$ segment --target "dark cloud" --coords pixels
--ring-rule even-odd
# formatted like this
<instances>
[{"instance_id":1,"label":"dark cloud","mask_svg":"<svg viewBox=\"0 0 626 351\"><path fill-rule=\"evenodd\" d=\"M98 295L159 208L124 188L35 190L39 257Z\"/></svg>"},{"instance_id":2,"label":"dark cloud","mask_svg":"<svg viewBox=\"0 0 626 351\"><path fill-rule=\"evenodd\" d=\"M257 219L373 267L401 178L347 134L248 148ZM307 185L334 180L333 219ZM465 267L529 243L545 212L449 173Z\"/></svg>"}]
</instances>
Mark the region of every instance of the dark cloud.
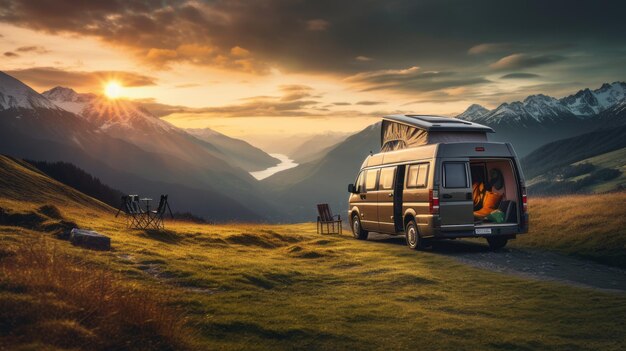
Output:
<instances>
[{"instance_id":1,"label":"dark cloud","mask_svg":"<svg viewBox=\"0 0 626 351\"><path fill-rule=\"evenodd\" d=\"M414 66L407 69L370 71L356 74L345 79L346 82L351 84L361 91L384 90L401 90L413 92L431 92L437 90L462 87L487 83L490 82L482 77L465 76L452 71L423 71L418 67Z\"/></svg>"},{"instance_id":2,"label":"dark cloud","mask_svg":"<svg viewBox=\"0 0 626 351\"><path fill-rule=\"evenodd\" d=\"M337 106L348 106L352 104L348 102L335 102L333 103L332 104L332 105Z\"/></svg>"},{"instance_id":3,"label":"dark cloud","mask_svg":"<svg viewBox=\"0 0 626 351\"><path fill-rule=\"evenodd\" d=\"M440 70L446 67L462 67L468 64L484 64L484 58L476 54L501 50L507 51L504 43L547 46L573 42L585 46L588 51L623 45L623 15L626 3L618 1L598 0L591 6L572 6L571 1L561 0L550 1L534 0L503 3L497 0L468 1L462 0L442 1L438 0L350 1L318 0L289 1L281 0L248 1L218 0L207 2L178 0L166 1L122 0L66 0L46 1L24 0L0 0L0 21L51 33L71 33L96 37L119 46L126 47L141 59L162 67L177 62L206 65L257 73L268 73L273 66L288 71L321 71L353 75L362 70L372 71L416 64Z\"/></svg>"},{"instance_id":4,"label":"dark cloud","mask_svg":"<svg viewBox=\"0 0 626 351\"><path fill-rule=\"evenodd\" d=\"M6 53L5 51L3 55L6 57L19 57L20 55L16 53L8 51Z\"/></svg>"},{"instance_id":5,"label":"dark cloud","mask_svg":"<svg viewBox=\"0 0 626 351\"><path fill-rule=\"evenodd\" d=\"M330 26L330 22L327 21L323 19L314 19L306 22L307 26L307 29L311 31L323 31L327 30Z\"/></svg>"},{"instance_id":6,"label":"dark cloud","mask_svg":"<svg viewBox=\"0 0 626 351\"><path fill-rule=\"evenodd\" d=\"M155 78L131 72L117 71L94 71L90 72L82 71L72 71L49 67L36 67L32 68L15 70L7 70L6 73L15 77L25 82L30 85L46 88L57 86L70 86L75 89L87 88L91 88L102 85L103 81L114 80L119 81L122 85L132 87L156 85Z\"/></svg>"},{"instance_id":7,"label":"dark cloud","mask_svg":"<svg viewBox=\"0 0 626 351\"><path fill-rule=\"evenodd\" d=\"M565 57L558 55L534 55L522 53L507 55L496 62L490 65L490 67L500 70L511 70L528 68L562 61L566 59Z\"/></svg>"},{"instance_id":8,"label":"dark cloud","mask_svg":"<svg viewBox=\"0 0 626 351\"><path fill-rule=\"evenodd\" d=\"M499 78L504 79L530 79L542 77L540 75L531 73L526 73L520 72L518 73L512 73L504 75Z\"/></svg>"}]
</instances>

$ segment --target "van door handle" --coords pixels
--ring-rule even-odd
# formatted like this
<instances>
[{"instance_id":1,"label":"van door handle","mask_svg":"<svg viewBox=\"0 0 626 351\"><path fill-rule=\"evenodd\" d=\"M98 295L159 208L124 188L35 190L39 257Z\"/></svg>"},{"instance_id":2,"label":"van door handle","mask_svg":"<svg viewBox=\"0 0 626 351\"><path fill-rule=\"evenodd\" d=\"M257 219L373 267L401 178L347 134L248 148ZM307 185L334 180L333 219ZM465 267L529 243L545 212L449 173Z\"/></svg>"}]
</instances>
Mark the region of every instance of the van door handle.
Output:
<instances>
[{"instance_id":1,"label":"van door handle","mask_svg":"<svg viewBox=\"0 0 626 351\"><path fill-rule=\"evenodd\" d=\"M443 198L447 199L451 199L452 197L452 195L448 194L443 194Z\"/></svg>"},{"instance_id":2,"label":"van door handle","mask_svg":"<svg viewBox=\"0 0 626 351\"><path fill-rule=\"evenodd\" d=\"M388 196L388 197L392 197L395 195L393 193L389 193Z\"/></svg>"}]
</instances>

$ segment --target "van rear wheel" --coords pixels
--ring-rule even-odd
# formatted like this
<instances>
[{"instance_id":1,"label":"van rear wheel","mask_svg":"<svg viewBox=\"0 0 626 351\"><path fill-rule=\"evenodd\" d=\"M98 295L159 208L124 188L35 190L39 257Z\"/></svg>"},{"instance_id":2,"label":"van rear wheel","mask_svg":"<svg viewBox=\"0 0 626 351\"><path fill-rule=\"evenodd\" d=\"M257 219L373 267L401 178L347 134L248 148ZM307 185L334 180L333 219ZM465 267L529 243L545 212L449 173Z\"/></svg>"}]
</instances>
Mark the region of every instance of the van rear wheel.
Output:
<instances>
[{"instance_id":1,"label":"van rear wheel","mask_svg":"<svg viewBox=\"0 0 626 351\"><path fill-rule=\"evenodd\" d=\"M354 238L355 238L359 240L365 240L369 237L368 236L369 233L362 228L360 220L358 214L354 214L352 218L352 230Z\"/></svg>"},{"instance_id":2,"label":"van rear wheel","mask_svg":"<svg viewBox=\"0 0 626 351\"><path fill-rule=\"evenodd\" d=\"M508 238L500 237L490 237L486 239L488 240L487 241L491 250L496 250L504 248L508 242Z\"/></svg>"},{"instance_id":3,"label":"van rear wheel","mask_svg":"<svg viewBox=\"0 0 626 351\"><path fill-rule=\"evenodd\" d=\"M421 250L428 246L428 242L424 239L420 237L418 229L416 224L414 220L410 220L407 224L405 230L405 236L406 242L408 247L414 250Z\"/></svg>"}]
</instances>

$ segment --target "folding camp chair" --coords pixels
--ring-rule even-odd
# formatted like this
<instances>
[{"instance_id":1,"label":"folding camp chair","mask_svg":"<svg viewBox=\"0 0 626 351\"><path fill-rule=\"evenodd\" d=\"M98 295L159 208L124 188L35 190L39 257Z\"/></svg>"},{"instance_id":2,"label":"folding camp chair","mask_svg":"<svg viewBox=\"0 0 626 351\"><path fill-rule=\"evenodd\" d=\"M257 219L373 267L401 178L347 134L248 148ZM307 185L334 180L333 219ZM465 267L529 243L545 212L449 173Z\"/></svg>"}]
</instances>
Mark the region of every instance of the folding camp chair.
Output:
<instances>
[{"instance_id":1,"label":"folding camp chair","mask_svg":"<svg viewBox=\"0 0 626 351\"><path fill-rule=\"evenodd\" d=\"M173 220L173 215L170 207L168 201L168 195L161 195L159 203L157 210L151 211L149 215L150 217L148 225L152 226L156 229L164 229L164 221L163 221L166 209L168 210L171 217Z\"/></svg>"},{"instance_id":2,"label":"folding camp chair","mask_svg":"<svg viewBox=\"0 0 626 351\"><path fill-rule=\"evenodd\" d=\"M127 228L145 229L148 223L145 212L139 207L138 195L126 195L121 198L122 202L115 216L117 218L120 212L124 212L126 221Z\"/></svg>"},{"instance_id":3,"label":"folding camp chair","mask_svg":"<svg viewBox=\"0 0 626 351\"><path fill-rule=\"evenodd\" d=\"M342 234L342 221L340 215L334 215L333 216L328 204L318 204L317 207L318 211L317 224L317 234L324 234L324 224L326 227L326 233L331 235L330 227L332 224L332 234Z\"/></svg>"}]
</instances>

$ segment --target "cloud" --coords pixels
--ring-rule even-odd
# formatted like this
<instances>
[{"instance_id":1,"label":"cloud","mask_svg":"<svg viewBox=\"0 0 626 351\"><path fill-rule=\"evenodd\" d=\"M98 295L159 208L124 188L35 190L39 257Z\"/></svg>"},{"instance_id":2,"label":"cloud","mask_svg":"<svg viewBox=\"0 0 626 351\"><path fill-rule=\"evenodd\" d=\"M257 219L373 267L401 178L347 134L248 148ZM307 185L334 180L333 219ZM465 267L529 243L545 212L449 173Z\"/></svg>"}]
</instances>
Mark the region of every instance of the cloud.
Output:
<instances>
[{"instance_id":1,"label":"cloud","mask_svg":"<svg viewBox=\"0 0 626 351\"><path fill-rule=\"evenodd\" d=\"M182 84L178 84L174 86L177 88L187 88L196 87L200 86L200 84L194 83L184 83Z\"/></svg>"},{"instance_id":2,"label":"cloud","mask_svg":"<svg viewBox=\"0 0 626 351\"><path fill-rule=\"evenodd\" d=\"M531 73L525 73L521 72L519 73L510 73L502 76L500 79L530 79L542 77L540 75Z\"/></svg>"},{"instance_id":3,"label":"cloud","mask_svg":"<svg viewBox=\"0 0 626 351\"><path fill-rule=\"evenodd\" d=\"M511 50L513 45L509 43L482 43L484 44L479 44L472 47L468 50L468 54L475 55L489 53L493 53Z\"/></svg>"},{"instance_id":4,"label":"cloud","mask_svg":"<svg viewBox=\"0 0 626 351\"><path fill-rule=\"evenodd\" d=\"M40 54L48 53L50 51L45 48L41 46L23 46L18 48L14 51L25 53L23 52L34 52Z\"/></svg>"},{"instance_id":5,"label":"cloud","mask_svg":"<svg viewBox=\"0 0 626 351\"><path fill-rule=\"evenodd\" d=\"M386 90L396 90L414 92L428 92L436 90L488 83L489 81L481 77L466 76L450 71L424 71L416 66L405 69L393 69L364 72L348 77L344 81L354 86L361 91Z\"/></svg>"},{"instance_id":6,"label":"cloud","mask_svg":"<svg viewBox=\"0 0 626 351\"><path fill-rule=\"evenodd\" d=\"M51 67L36 67L34 68L11 70L5 72L31 85L42 88L50 88L56 86L69 86L75 89L93 89L101 86L106 80L114 80L119 81L122 85L130 87L149 86L156 84L156 79L152 77L131 72L119 71L74 71Z\"/></svg>"},{"instance_id":7,"label":"cloud","mask_svg":"<svg viewBox=\"0 0 626 351\"><path fill-rule=\"evenodd\" d=\"M370 106L384 104L384 102L376 101L358 101L360 102L356 102L355 105Z\"/></svg>"},{"instance_id":8,"label":"cloud","mask_svg":"<svg viewBox=\"0 0 626 351\"><path fill-rule=\"evenodd\" d=\"M330 22L326 20L322 19L311 19L313 20L309 20L306 22L306 26L309 31L323 31L327 30L330 26Z\"/></svg>"},{"instance_id":9,"label":"cloud","mask_svg":"<svg viewBox=\"0 0 626 351\"><path fill-rule=\"evenodd\" d=\"M354 58L356 59L355 60L359 61L364 62L372 61L374 59L366 56L358 56Z\"/></svg>"},{"instance_id":10,"label":"cloud","mask_svg":"<svg viewBox=\"0 0 626 351\"><path fill-rule=\"evenodd\" d=\"M211 107L197 108L162 104L150 99L136 100L146 109L158 117L162 117L177 113L191 114L203 117L225 117L292 116L290 117L303 116L307 117L314 116L318 116L320 113L328 110L321 106L319 101L315 100L316 95L311 87L304 85L279 85L280 96L255 96L242 99L242 103Z\"/></svg>"},{"instance_id":11,"label":"cloud","mask_svg":"<svg viewBox=\"0 0 626 351\"><path fill-rule=\"evenodd\" d=\"M333 103L332 104L332 105L337 106L348 106L352 104L348 102L335 102Z\"/></svg>"},{"instance_id":12,"label":"cloud","mask_svg":"<svg viewBox=\"0 0 626 351\"><path fill-rule=\"evenodd\" d=\"M6 57L19 57L20 55L16 53L8 51L6 53L5 51L3 55Z\"/></svg>"},{"instance_id":13,"label":"cloud","mask_svg":"<svg viewBox=\"0 0 626 351\"><path fill-rule=\"evenodd\" d=\"M559 55L547 55L541 54L537 55L533 55L522 53L518 53L503 57L496 62L490 65L490 67L496 69L500 70L515 69L521 69L533 67L558 62L567 59L563 56Z\"/></svg>"}]
</instances>

